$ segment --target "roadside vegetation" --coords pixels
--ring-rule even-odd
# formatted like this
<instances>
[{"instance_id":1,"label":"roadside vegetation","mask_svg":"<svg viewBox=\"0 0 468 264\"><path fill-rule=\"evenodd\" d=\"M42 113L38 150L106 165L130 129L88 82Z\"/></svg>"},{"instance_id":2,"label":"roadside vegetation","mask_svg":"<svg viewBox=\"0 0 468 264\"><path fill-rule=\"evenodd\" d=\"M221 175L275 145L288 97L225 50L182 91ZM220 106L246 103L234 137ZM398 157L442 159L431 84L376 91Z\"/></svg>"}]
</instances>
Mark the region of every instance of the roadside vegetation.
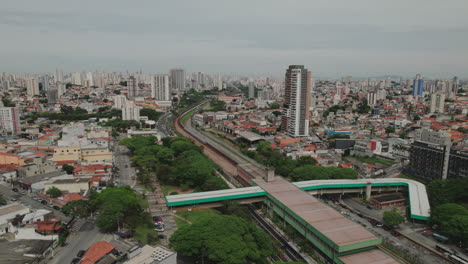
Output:
<instances>
[{"instance_id":1,"label":"roadside vegetation","mask_svg":"<svg viewBox=\"0 0 468 264\"><path fill-rule=\"evenodd\" d=\"M250 220L247 209L234 202L225 202L224 206L217 209L220 211L210 210L204 210L184 211L176 214L187 221L175 217L179 229L170 237L170 247L176 250L179 254L189 257L195 261L203 261L207 263L241 264L246 263L268 263L267 258L275 253L273 243L267 234Z\"/></svg>"},{"instance_id":2,"label":"roadside vegetation","mask_svg":"<svg viewBox=\"0 0 468 264\"><path fill-rule=\"evenodd\" d=\"M59 113L52 112L48 112L36 113L24 116L23 120L30 118L33 122L39 118L45 118L50 120L71 121L83 120L87 120L91 118L106 118L121 117L122 113L121 110L113 109L110 106L100 107L96 113L88 113L88 111L82 108L78 107L74 108L71 106L62 105Z\"/></svg>"},{"instance_id":3,"label":"roadside vegetation","mask_svg":"<svg viewBox=\"0 0 468 264\"><path fill-rule=\"evenodd\" d=\"M242 153L247 156L266 166L270 166L274 168L276 173L284 177L290 178L293 181L317 180L322 179L356 179L358 175L355 170L348 168L324 167L316 165L317 161L311 157L301 157L296 160L286 157L276 150L271 147L270 143L263 141L257 144L257 151L250 151L245 148L241 149Z\"/></svg>"},{"instance_id":4,"label":"roadside vegetation","mask_svg":"<svg viewBox=\"0 0 468 264\"><path fill-rule=\"evenodd\" d=\"M431 205L431 221L439 226L439 231L450 238L455 243L466 248L468 244L468 179L448 179L446 180L435 180L427 185L427 189Z\"/></svg>"},{"instance_id":5,"label":"roadside vegetation","mask_svg":"<svg viewBox=\"0 0 468 264\"><path fill-rule=\"evenodd\" d=\"M195 191L207 191L224 189L228 188L225 182L215 174L215 164L202 153L202 148L192 143L189 139L181 137L167 138L162 138L163 145L159 145L155 137L137 137L124 139L118 144L126 146L131 150L134 155L130 160L141 168L137 179L144 184L149 184L155 177L164 185L168 185L185 189L192 189Z\"/></svg>"},{"instance_id":6,"label":"roadside vegetation","mask_svg":"<svg viewBox=\"0 0 468 264\"><path fill-rule=\"evenodd\" d=\"M351 156L351 158L352 158L359 161L363 163L369 163L367 164L377 165L378 163L389 166L390 166L396 163L395 162L375 157L367 157L355 156Z\"/></svg>"}]
</instances>

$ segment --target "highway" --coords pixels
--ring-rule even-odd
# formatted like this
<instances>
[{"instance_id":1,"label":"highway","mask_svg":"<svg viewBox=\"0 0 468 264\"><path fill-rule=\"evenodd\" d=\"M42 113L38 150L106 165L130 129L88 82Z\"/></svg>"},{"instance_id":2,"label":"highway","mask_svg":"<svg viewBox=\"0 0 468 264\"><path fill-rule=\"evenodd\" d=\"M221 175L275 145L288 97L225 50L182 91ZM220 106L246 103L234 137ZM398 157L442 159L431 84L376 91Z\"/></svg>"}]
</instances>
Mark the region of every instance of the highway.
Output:
<instances>
[{"instance_id":1,"label":"highway","mask_svg":"<svg viewBox=\"0 0 468 264\"><path fill-rule=\"evenodd\" d=\"M122 186L127 185L133 188L136 183L136 173L135 168L131 167L130 157L129 159L130 152L127 147L119 145L118 142L124 138L125 138L125 135L122 135L115 141L113 150L114 166L115 171L114 174L114 180L117 186ZM131 178L134 177L134 179Z\"/></svg>"},{"instance_id":2,"label":"highway","mask_svg":"<svg viewBox=\"0 0 468 264\"><path fill-rule=\"evenodd\" d=\"M170 123L171 122L172 114L172 113L168 111L161 116L156 123L156 129L161 133L161 137L172 137L177 135L172 131Z\"/></svg>"}]
</instances>

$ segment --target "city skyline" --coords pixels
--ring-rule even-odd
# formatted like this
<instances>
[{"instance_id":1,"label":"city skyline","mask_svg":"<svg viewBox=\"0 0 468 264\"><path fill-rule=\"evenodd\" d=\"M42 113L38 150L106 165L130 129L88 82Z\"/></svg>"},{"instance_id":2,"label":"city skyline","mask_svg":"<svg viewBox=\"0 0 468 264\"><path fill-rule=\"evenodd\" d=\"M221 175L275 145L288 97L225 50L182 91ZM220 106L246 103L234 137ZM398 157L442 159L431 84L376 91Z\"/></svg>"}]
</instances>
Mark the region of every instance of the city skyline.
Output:
<instances>
[{"instance_id":1,"label":"city skyline","mask_svg":"<svg viewBox=\"0 0 468 264\"><path fill-rule=\"evenodd\" d=\"M381 3L365 0L350 3L341 0L330 3L314 1L300 2L300 8L285 2L269 2L267 11L263 2L254 3L238 1L221 5L214 1L175 3L147 3L137 6L118 1L97 3L88 1L73 4L51 1L40 3L16 1L4 3L0 12L0 33L5 37L0 50L0 72L45 72L59 67L68 72L79 71L83 69L105 69L111 71L123 71L129 69L142 69L146 72L163 72L172 68L183 68L188 71L217 72L225 74L281 76L283 67L292 64L303 64L319 78L332 78L350 75L358 77L392 75L410 77L420 73L424 76L435 78L467 77L466 66L468 51L464 44L468 39L468 18L464 15L468 9L468 5L465 1L432 2L422 1Z\"/></svg>"}]
</instances>

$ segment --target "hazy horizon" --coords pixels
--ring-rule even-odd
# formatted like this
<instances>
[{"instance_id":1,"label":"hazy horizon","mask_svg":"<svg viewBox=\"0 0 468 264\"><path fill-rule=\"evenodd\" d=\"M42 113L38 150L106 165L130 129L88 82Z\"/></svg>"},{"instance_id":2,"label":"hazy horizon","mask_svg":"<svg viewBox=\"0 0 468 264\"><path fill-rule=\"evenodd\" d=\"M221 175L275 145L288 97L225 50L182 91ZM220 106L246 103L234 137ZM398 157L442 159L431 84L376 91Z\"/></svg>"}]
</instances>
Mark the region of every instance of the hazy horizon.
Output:
<instances>
[{"instance_id":1,"label":"hazy horizon","mask_svg":"<svg viewBox=\"0 0 468 264\"><path fill-rule=\"evenodd\" d=\"M18 0L4 2L0 11L0 32L2 39L0 50L0 72L52 72L57 66L67 72L87 70L124 71L165 72L171 68L181 67L188 71L253 76L282 76L289 64L303 64L318 78L336 78L346 76L373 77L396 75L408 78L420 73L427 78L468 78L468 15L468 2L460 0L437 1L433 0L391 1L355 0L315 1L232 1L224 3L217 1L172 1L168 2L142 1L135 3L127 1L32 1Z\"/></svg>"}]
</instances>

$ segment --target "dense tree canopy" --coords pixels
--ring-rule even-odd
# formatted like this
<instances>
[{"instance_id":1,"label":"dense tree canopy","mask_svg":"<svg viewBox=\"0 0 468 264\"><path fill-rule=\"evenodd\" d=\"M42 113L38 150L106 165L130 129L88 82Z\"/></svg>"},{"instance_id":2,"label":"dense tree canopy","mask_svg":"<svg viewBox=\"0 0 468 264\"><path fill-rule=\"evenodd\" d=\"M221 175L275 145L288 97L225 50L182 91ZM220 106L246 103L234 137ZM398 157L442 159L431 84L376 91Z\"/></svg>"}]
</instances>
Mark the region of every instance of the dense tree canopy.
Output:
<instances>
[{"instance_id":1,"label":"dense tree canopy","mask_svg":"<svg viewBox=\"0 0 468 264\"><path fill-rule=\"evenodd\" d=\"M393 210L388 211L384 211L383 219L386 224L391 226L394 227L404 222L404 217L397 212L395 208L391 209Z\"/></svg>"},{"instance_id":2,"label":"dense tree canopy","mask_svg":"<svg viewBox=\"0 0 468 264\"><path fill-rule=\"evenodd\" d=\"M220 111L224 111L225 109L226 103L223 101L216 99L213 98L210 102L210 107L209 111L213 111L215 112Z\"/></svg>"},{"instance_id":3,"label":"dense tree canopy","mask_svg":"<svg viewBox=\"0 0 468 264\"><path fill-rule=\"evenodd\" d=\"M96 220L96 224L102 231L115 231L119 227L128 226L126 227L134 228L142 223L149 221L149 215L145 214L142 205L142 199L128 186L107 188L100 193L92 202L91 206L95 207L100 212Z\"/></svg>"},{"instance_id":4,"label":"dense tree canopy","mask_svg":"<svg viewBox=\"0 0 468 264\"><path fill-rule=\"evenodd\" d=\"M140 116L147 116L149 120L157 121L159 118L163 113L150 108L142 108L140 111Z\"/></svg>"},{"instance_id":5,"label":"dense tree canopy","mask_svg":"<svg viewBox=\"0 0 468 264\"><path fill-rule=\"evenodd\" d=\"M61 190L54 186L53 186L47 190L46 193L49 196L53 198L56 198L62 195L62 194Z\"/></svg>"},{"instance_id":6,"label":"dense tree canopy","mask_svg":"<svg viewBox=\"0 0 468 264\"><path fill-rule=\"evenodd\" d=\"M68 174L73 174L74 169L75 169L72 165L64 164L62 167L63 170Z\"/></svg>"},{"instance_id":7,"label":"dense tree canopy","mask_svg":"<svg viewBox=\"0 0 468 264\"><path fill-rule=\"evenodd\" d=\"M296 160L284 156L278 151L273 149L269 142L263 141L257 145L257 152L242 149L242 153L257 161L258 162L268 166L274 167L277 174L290 178L294 181L298 181L320 179L356 179L358 175L356 171L352 169L346 168L325 167L319 166L313 166L318 163L313 157L301 157Z\"/></svg>"},{"instance_id":8,"label":"dense tree canopy","mask_svg":"<svg viewBox=\"0 0 468 264\"><path fill-rule=\"evenodd\" d=\"M206 157L202 153L202 148L194 144L189 140L183 137L165 138L162 139L163 145L158 145L155 137L138 137L134 138L126 138L119 143L128 147L135 155L131 160L141 168L139 179L141 181L150 181L152 177L156 177L164 184L168 184L178 186L185 188L192 188L205 191L223 189L227 188L226 183L220 178L215 175L215 165Z\"/></svg>"},{"instance_id":9,"label":"dense tree canopy","mask_svg":"<svg viewBox=\"0 0 468 264\"><path fill-rule=\"evenodd\" d=\"M468 179L448 179L446 180L435 180L430 183L427 187L428 194L432 207L447 203L460 203L464 204L468 203Z\"/></svg>"},{"instance_id":10,"label":"dense tree canopy","mask_svg":"<svg viewBox=\"0 0 468 264\"><path fill-rule=\"evenodd\" d=\"M468 209L461 205L453 203L448 203L439 205L432 209L431 214L431 218L433 222L439 224L442 232L448 236L456 241L464 244L465 246L468 245Z\"/></svg>"},{"instance_id":11,"label":"dense tree canopy","mask_svg":"<svg viewBox=\"0 0 468 264\"><path fill-rule=\"evenodd\" d=\"M90 216L91 212L92 212L92 208L90 204L87 200L77 200L75 201L71 201L66 204L62 207L62 211L67 215L76 216L74 217L84 218Z\"/></svg>"},{"instance_id":12,"label":"dense tree canopy","mask_svg":"<svg viewBox=\"0 0 468 264\"><path fill-rule=\"evenodd\" d=\"M271 241L264 231L251 222L236 216L216 215L216 216L202 219L192 224L184 226L176 231L170 238L170 246L182 255L194 257L199 259L204 258L216 263L227 264L260 263L266 263L266 257L274 253Z\"/></svg>"}]
</instances>

